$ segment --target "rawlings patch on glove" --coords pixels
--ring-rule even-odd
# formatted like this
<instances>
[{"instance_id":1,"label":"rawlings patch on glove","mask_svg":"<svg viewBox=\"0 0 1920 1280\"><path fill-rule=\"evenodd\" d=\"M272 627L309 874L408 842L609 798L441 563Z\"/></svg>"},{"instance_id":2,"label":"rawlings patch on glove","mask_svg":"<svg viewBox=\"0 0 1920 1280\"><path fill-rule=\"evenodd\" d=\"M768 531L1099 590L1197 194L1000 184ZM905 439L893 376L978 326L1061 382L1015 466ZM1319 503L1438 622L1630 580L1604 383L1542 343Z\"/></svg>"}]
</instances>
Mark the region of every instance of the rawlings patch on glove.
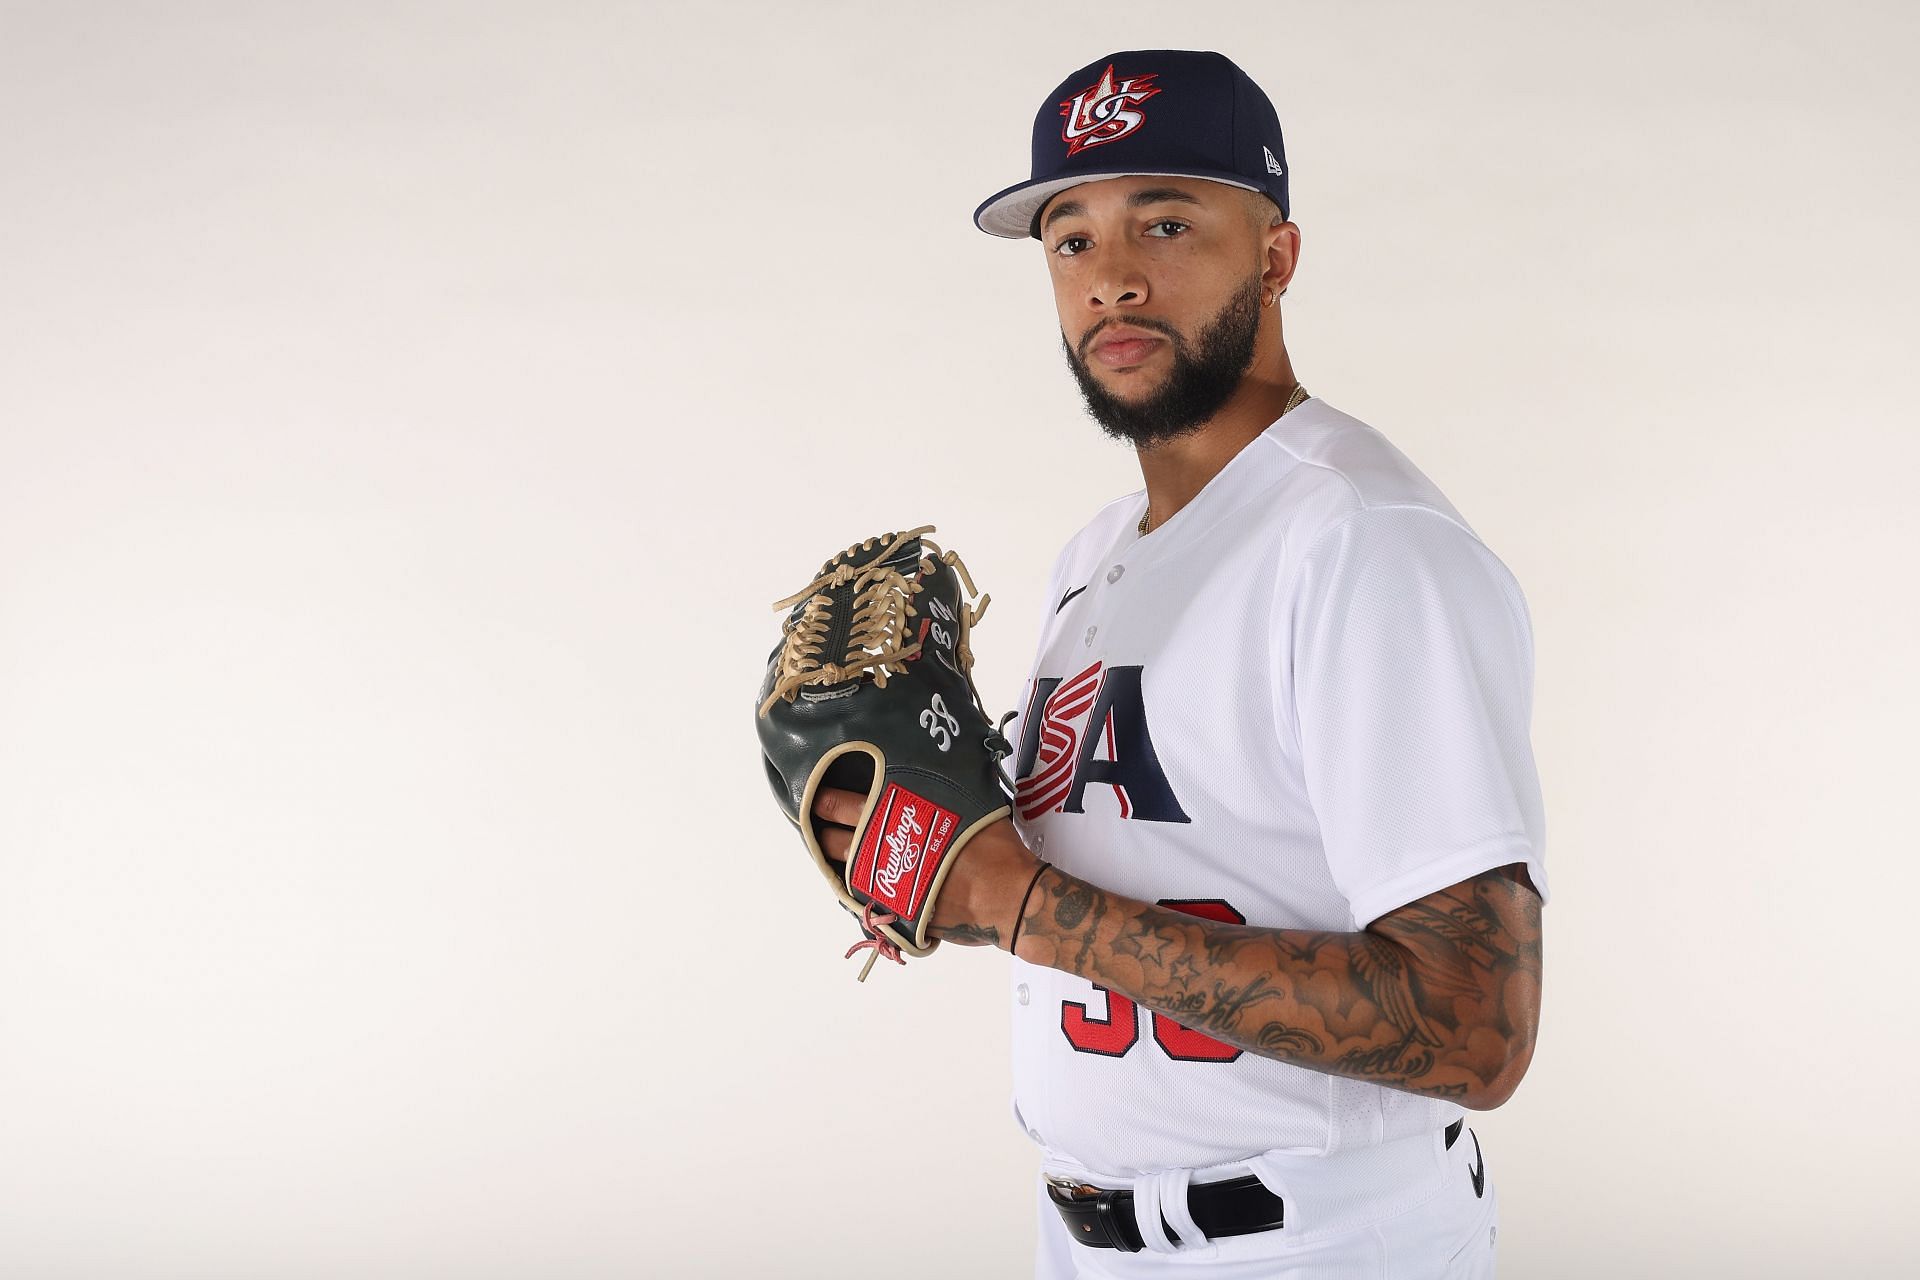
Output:
<instances>
[{"instance_id":1,"label":"rawlings patch on glove","mask_svg":"<svg viewBox=\"0 0 1920 1280\"><path fill-rule=\"evenodd\" d=\"M902 953L925 957L939 944L928 934L942 883L974 834L1010 813L1011 788L999 763L1012 749L983 708L971 675L970 632L984 614L989 596L970 604L975 588L958 556L923 538L933 525L859 542L828 561L805 588L772 607L790 610L760 687L757 728L771 790L844 907L860 920L864 939L848 951L870 950L861 981L881 955L903 964ZM857 792L867 797L844 865L827 855L812 804L822 786Z\"/></svg>"}]
</instances>

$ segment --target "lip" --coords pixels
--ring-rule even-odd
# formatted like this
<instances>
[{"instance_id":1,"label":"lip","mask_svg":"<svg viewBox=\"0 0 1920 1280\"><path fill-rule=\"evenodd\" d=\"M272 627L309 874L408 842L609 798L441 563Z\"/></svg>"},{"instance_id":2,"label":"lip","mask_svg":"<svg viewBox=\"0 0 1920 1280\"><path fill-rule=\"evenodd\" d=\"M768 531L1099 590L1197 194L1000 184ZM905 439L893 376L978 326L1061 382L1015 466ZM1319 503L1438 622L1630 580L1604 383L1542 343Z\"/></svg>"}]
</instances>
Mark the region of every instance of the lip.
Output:
<instances>
[{"instance_id":1,"label":"lip","mask_svg":"<svg viewBox=\"0 0 1920 1280\"><path fill-rule=\"evenodd\" d=\"M1158 347L1168 341L1162 336L1150 331L1124 326L1116 326L1104 332L1092 350L1092 357L1110 368L1124 368L1139 364Z\"/></svg>"}]
</instances>

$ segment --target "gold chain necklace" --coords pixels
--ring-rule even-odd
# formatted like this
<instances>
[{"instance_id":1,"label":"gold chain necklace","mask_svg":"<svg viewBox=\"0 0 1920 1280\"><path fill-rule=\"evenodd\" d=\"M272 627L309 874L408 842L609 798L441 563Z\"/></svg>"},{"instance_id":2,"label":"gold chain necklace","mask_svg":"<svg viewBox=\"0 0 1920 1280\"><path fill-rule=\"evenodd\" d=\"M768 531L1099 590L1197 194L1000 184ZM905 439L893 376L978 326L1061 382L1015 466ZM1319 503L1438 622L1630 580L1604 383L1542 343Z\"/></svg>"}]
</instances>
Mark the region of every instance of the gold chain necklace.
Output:
<instances>
[{"instance_id":1,"label":"gold chain necklace","mask_svg":"<svg viewBox=\"0 0 1920 1280\"><path fill-rule=\"evenodd\" d=\"M1303 385L1296 383L1296 387L1289 397L1279 416L1283 416L1310 397ZM1150 502L1137 527L1138 534L1145 537L1151 522L1151 507Z\"/></svg>"}]
</instances>

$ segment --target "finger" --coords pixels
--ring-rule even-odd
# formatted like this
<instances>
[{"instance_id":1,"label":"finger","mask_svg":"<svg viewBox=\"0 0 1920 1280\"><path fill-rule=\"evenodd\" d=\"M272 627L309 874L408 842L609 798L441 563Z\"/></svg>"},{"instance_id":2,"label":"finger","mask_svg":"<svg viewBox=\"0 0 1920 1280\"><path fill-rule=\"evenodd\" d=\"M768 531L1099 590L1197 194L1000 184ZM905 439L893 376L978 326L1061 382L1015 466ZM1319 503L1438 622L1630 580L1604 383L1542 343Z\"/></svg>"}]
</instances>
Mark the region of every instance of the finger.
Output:
<instances>
[{"instance_id":1,"label":"finger","mask_svg":"<svg viewBox=\"0 0 1920 1280\"><path fill-rule=\"evenodd\" d=\"M822 787L815 795L813 811L820 818L850 828L858 823L867 798L864 794L846 790Z\"/></svg>"},{"instance_id":2,"label":"finger","mask_svg":"<svg viewBox=\"0 0 1920 1280\"><path fill-rule=\"evenodd\" d=\"M852 842L852 833L850 829L838 826L827 826L820 830L820 845L829 858L841 862L846 861Z\"/></svg>"}]
</instances>

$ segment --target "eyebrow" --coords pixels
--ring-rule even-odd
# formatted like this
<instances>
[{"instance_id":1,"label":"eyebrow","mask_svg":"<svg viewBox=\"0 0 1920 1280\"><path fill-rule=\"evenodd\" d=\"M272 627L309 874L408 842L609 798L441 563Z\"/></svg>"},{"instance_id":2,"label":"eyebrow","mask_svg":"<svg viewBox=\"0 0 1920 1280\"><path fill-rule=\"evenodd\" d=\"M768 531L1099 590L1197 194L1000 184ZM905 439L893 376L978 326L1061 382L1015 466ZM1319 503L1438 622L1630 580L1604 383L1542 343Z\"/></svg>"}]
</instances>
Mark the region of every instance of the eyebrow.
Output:
<instances>
[{"instance_id":1,"label":"eyebrow","mask_svg":"<svg viewBox=\"0 0 1920 1280\"><path fill-rule=\"evenodd\" d=\"M1155 203L1173 202L1200 205L1201 201L1184 191L1174 188L1150 188L1133 192L1127 199L1128 208L1136 208ZM1085 204L1076 200L1068 200L1054 207L1043 222L1043 229L1063 217L1080 216L1086 213Z\"/></svg>"}]
</instances>

